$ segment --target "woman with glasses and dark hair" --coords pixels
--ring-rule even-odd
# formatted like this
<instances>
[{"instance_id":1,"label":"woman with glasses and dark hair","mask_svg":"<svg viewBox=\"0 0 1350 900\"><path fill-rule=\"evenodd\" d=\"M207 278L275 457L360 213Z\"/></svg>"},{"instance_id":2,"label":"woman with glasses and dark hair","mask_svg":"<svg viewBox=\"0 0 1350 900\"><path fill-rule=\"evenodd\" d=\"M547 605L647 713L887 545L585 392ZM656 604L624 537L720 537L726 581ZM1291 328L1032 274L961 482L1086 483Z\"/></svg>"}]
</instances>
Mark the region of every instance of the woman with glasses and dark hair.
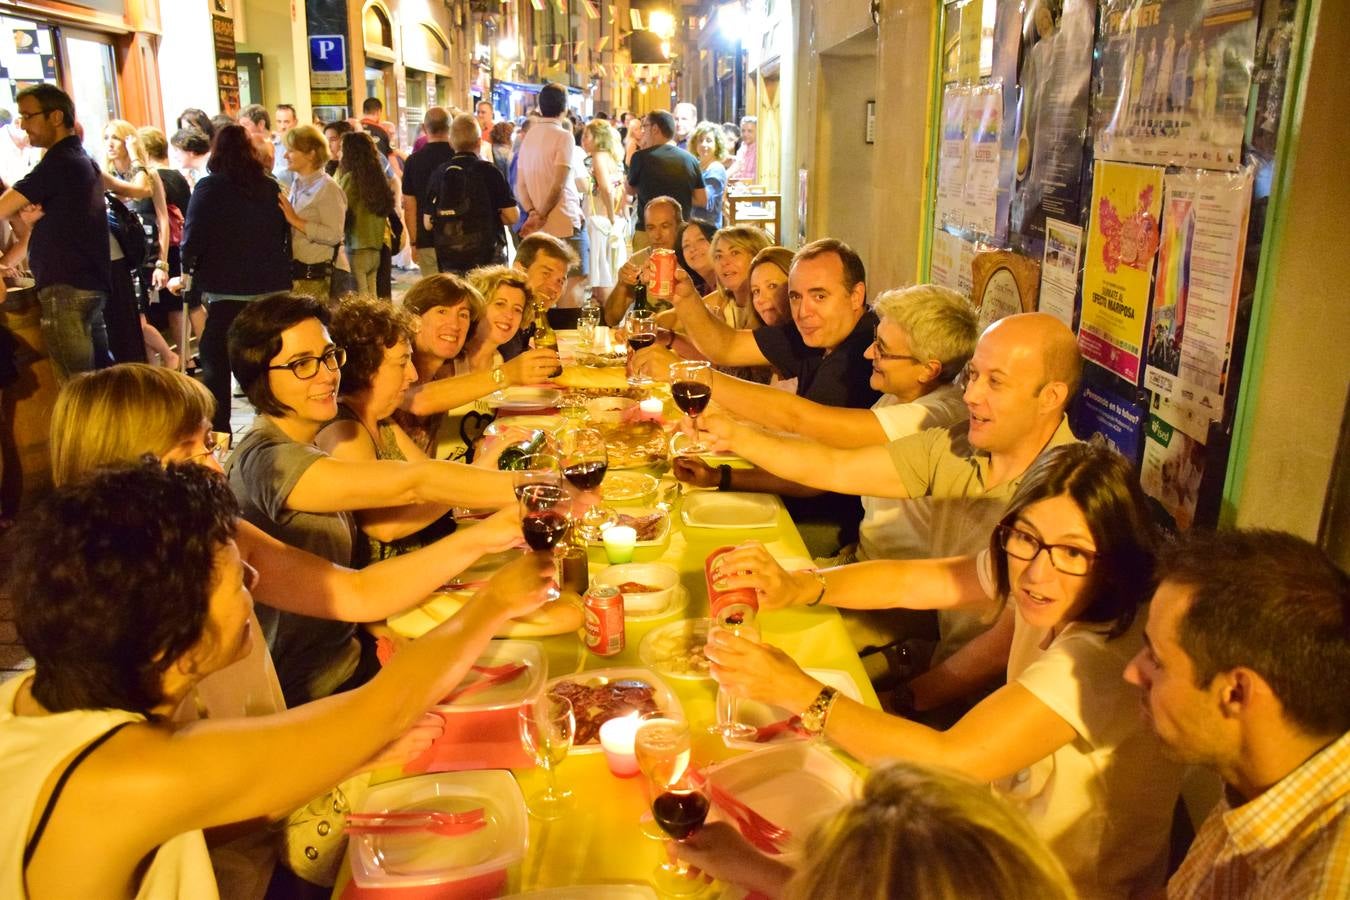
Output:
<instances>
[{"instance_id":1,"label":"woman with glasses and dark hair","mask_svg":"<svg viewBox=\"0 0 1350 900\"><path fill-rule=\"evenodd\" d=\"M733 693L800 713L804 724L862 760L900 759L949 768L990 784L1023 810L1036 833L1056 852L1083 897L1125 897L1161 884L1181 771L1139 716L1137 694L1123 679L1124 666L1143 646L1143 617L1138 613L1154 588L1154 531L1131 463L1102 444L1075 443L1047 450L1025 474L986 550L975 556L937 560L869 562L820 571L787 573L756 543L722 557L713 573L720 587L757 589L762 608L828 603L839 608L975 609L1014 621L1006 683L945 732L871 709L814 680L778 649L718 633L707 648L719 681Z\"/></svg>"},{"instance_id":2,"label":"woman with glasses and dark hair","mask_svg":"<svg viewBox=\"0 0 1350 900\"><path fill-rule=\"evenodd\" d=\"M515 500L509 474L440 461L349 460L332 457L314 444L319 431L337 416L340 369L349 356L328 336L329 315L325 304L306 295L281 294L247 305L230 330L230 365L258 416L225 466L245 519L273 537L346 567L353 561L354 525L352 511L424 503L477 508L512 508ZM263 607L259 612L288 703L304 702L363 682L377 669L372 642L362 633L358 648L355 625L281 614ZM510 545L503 527L499 546L483 549L483 553Z\"/></svg>"},{"instance_id":3,"label":"woman with glasses and dark hair","mask_svg":"<svg viewBox=\"0 0 1350 900\"><path fill-rule=\"evenodd\" d=\"M280 187L258 159L248 135L240 125L227 125L216 134L207 166L209 174L196 182L186 214L181 249L182 271L191 277L190 287L200 293L209 313L199 347L202 376L215 401L214 431L230 432L231 393L227 338L231 322L251 301L291 288L290 228L279 204Z\"/></svg>"}]
</instances>

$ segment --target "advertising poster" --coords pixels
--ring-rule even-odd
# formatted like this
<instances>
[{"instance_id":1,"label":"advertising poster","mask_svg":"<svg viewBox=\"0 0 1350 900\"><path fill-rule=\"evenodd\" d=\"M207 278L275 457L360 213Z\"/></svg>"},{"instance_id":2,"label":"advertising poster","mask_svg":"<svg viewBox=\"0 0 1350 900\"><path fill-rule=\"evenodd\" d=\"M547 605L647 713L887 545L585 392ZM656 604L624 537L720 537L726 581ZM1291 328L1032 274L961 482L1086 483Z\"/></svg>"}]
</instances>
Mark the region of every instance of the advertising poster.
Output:
<instances>
[{"instance_id":1,"label":"advertising poster","mask_svg":"<svg viewBox=\"0 0 1350 900\"><path fill-rule=\"evenodd\" d=\"M1073 422L1073 430L1080 439L1087 440L1098 435L1105 440L1118 452L1131 461L1138 460L1146 410L1138 404L1086 385L1080 389Z\"/></svg>"},{"instance_id":2,"label":"advertising poster","mask_svg":"<svg viewBox=\"0 0 1350 900\"><path fill-rule=\"evenodd\" d=\"M1093 206L1085 257L1079 339L1084 358L1103 366L1133 384L1139 382L1145 321L1147 315L1154 260L1157 251L1163 170L1155 167L1098 161L1094 167Z\"/></svg>"},{"instance_id":3,"label":"advertising poster","mask_svg":"<svg viewBox=\"0 0 1350 900\"><path fill-rule=\"evenodd\" d=\"M970 88L961 86L948 86L944 92L942 110L942 131L936 191L936 224L938 228L961 229L964 221L964 190L966 178L966 110L970 97Z\"/></svg>"},{"instance_id":4,"label":"advertising poster","mask_svg":"<svg viewBox=\"0 0 1350 900\"><path fill-rule=\"evenodd\" d=\"M1022 30L1021 0L998 0L993 35L990 81L1002 85L1004 127L1001 136L999 188L994 239L998 245L1007 245L1009 212L1015 177L1016 139L1020 92L1017 87Z\"/></svg>"},{"instance_id":5,"label":"advertising poster","mask_svg":"<svg viewBox=\"0 0 1350 900\"><path fill-rule=\"evenodd\" d=\"M1072 328L1078 284L1079 265L1082 237L1082 228L1052 218L1045 221L1045 236L1039 297L1039 311L1051 314Z\"/></svg>"},{"instance_id":6,"label":"advertising poster","mask_svg":"<svg viewBox=\"0 0 1350 900\"><path fill-rule=\"evenodd\" d=\"M240 108L240 98L237 71L236 49L233 19L219 15L213 15L213 35L216 63L218 96L222 112L232 117L237 115Z\"/></svg>"},{"instance_id":7,"label":"advertising poster","mask_svg":"<svg viewBox=\"0 0 1350 900\"><path fill-rule=\"evenodd\" d=\"M969 300L973 295L972 273L973 263L977 248L975 243L939 229L935 231L930 263L930 275L929 280L933 283L953 289Z\"/></svg>"},{"instance_id":8,"label":"advertising poster","mask_svg":"<svg viewBox=\"0 0 1350 900\"><path fill-rule=\"evenodd\" d=\"M1233 170L1240 168L1257 28L1258 0L1102 0L1100 8L1101 89L1094 102L1095 151L1097 158L1165 165L1181 165Z\"/></svg>"},{"instance_id":9,"label":"advertising poster","mask_svg":"<svg viewBox=\"0 0 1350 900\"><path fill-rule=\"evenodd\" d=\"M1019 75L1020 108L1017 123L1015 185L1011 208L1011 231L1025 248L1038 247L1045 234L1046 216L1070 222L1080 222L1083 149L1089 117L1089 89L1095 10L1093 0L1065 0L1062 6L1049 0L1035 0L1027 5L1027 18L1023 33L1022 60Z\"/></svg>"},{"instance_id":10,"label":"advertising poster","mask_svg":"<svg viewBox=\"0 0 1350 900\"><path fill-rule=\"evenodd\" d=\"M985 85L975 89L966 107L967 126L966 175L964 189L964 228L991 237L995 234L998 192L999 188L1000 148L1002 125L1002 91L1000 85Z\"/></svg>"},{"instance_id":11,"label":"advertising poster","mask_svg":"<svg viewBox=\"0 0 1350 900\"><path fill-rule=\"evenodd\" d=\"M1173 519L1180 530L1189 529L1194 521L1197 500L1205 467L1205 445L1168 421L1165 413L1156 410L1149 418L1146 428L1140 482L1145 493L1156 500Z\"/></svg>"},{"instance_id":12,"label":"advertising poster","mask_svg":"<svg viewBox=\"0 0 1350 900\"><path fill-rule=\"evenodd\" d=\"M1200 171L1187 171L1166 175L1157 276L1146 359L1145 386L1175 403L1198 410L1206 420L1222 420L1252 188L1251 171L1246 170L1235 175Z\"/></svg>"}]
</instances>

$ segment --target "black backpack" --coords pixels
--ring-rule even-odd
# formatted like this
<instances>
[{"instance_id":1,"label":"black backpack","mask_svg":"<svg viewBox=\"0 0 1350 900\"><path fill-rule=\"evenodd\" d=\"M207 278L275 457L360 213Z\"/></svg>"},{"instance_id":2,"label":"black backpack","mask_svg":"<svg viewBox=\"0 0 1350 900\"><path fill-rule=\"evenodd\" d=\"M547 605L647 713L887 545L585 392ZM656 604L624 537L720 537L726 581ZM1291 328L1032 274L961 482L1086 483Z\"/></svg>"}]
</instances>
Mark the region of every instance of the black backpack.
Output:
<instances>
[{"instance_id":1,"label":"black backpack","mask_svg":"<svg viewBox=\"0 0 1350 900\"><path fill-rule=\"evenodd\" d=\"M119 198L110 192L105 192L108 223L112 234L132 271L141 268L147 260L147 247L148 233L138 214Z\"/></svg>"},{"instance_id":2,"label":"black backpack","mask_svg":"<svg viewBox=\"0 0 1350 900\"><path fill-rule=\"evenodd\" d=\"M433 171L429 179L424 214L429 220L439 267L443 270L463 272L475 267L501 261L503 227L484 178L472 170L480 162L476 156L469 154L458 154Z\"/></svg>"}]
</instances>

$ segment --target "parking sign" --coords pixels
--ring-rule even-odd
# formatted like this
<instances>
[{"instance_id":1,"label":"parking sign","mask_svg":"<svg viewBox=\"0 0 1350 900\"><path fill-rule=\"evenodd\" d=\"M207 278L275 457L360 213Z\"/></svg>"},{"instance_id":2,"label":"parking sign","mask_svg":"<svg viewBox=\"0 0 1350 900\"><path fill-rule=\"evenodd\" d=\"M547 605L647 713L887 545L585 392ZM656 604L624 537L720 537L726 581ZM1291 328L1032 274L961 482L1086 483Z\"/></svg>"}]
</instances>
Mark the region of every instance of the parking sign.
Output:
<instances>
[{"instance_id":1,"label":"parking sign","mask_svg":"<svg viewBox=\"0 0 1350 900\"><path fill-rule=\"evenodd\" d=\"M347 61L344 35L309 35L311 88L321 90L326 89L345 88L347 84Z\"/></svg>"}]
</instances>

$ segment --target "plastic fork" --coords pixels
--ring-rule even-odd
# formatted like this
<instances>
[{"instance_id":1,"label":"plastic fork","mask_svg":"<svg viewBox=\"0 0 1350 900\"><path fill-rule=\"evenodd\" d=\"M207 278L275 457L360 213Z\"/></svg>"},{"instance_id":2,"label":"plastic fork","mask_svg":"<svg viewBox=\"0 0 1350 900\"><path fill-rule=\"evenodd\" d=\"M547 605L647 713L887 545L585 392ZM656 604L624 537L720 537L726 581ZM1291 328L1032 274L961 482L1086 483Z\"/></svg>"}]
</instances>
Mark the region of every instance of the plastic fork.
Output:
<instances>
[{"instance_id":1,"label":"plastic fork","mask_svg":"<svg viewBox=\"0 0 1350 900\"><path fill-rule=\"evenodd\" d=\"M528 665L521 663L509 663L496 666L471 666L471 670L485 676L481 679L466 685L461 686L449 694L442 702L449 703L477 693L494 685L510 681L528 669Z\"/></svg>"},{"instance_id":2,"label":"plastic fork","mask_svg":"<svg viewBox=\"0 0 1350 900\"><path fill-rule=\"evenodd\" d=\"M429 833L445 836L462 836L484 828L487 824L484 808L480 807L475 809L457 813L450 813L438 811L398 811L386 813L348 813L347 818L348 834L398 834Z\"/></svg>"},{"instance_id":3,"label":"plastic fork","mask_svg":"<svg viewBox=\"0 0 1350 900\"><path fill-rule=\"evenodd\" d=\"M750 843L764 852L774 855L782 854L781 845L791 839L791 832L768 819L718 785L712 782L701 772L690 773L696 782L707 785L712 803L734 819L739 829Z\"/></svg>"},{"instance_id":4,"label":"plastic fork","mask_svg":"<svg viewBox=\"0 0 1350 900\"><path fill-rule=\"evenodd\" d=\"M799 735L805 734L801 727L801 721L799 716L793 716L787 719L757 728L752 740L758 743L764 743L770 741L784 733Z\"/></svg>"}]
</instances>

